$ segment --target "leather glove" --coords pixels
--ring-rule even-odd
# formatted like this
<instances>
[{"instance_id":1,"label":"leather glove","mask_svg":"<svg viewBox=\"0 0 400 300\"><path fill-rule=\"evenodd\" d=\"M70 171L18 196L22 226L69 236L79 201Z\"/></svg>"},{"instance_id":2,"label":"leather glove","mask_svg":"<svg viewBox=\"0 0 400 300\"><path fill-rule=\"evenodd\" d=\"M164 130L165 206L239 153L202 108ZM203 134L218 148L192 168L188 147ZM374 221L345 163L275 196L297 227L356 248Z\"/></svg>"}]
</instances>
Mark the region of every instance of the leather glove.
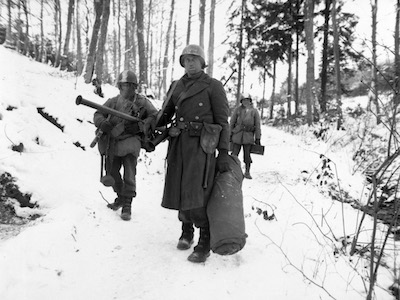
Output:
<instances>
[{"instance_id":1,"label":"leather glove","mask_svg":"<svg viewBox=\"0 0 400 300\"><path fill-rule=\"evenodd\" d=\"M148 118L144 120L143 129L143 133L144 131L145 136L149 136L155 129L155 119L153 118Z\"/></svg>"},{"instance_id":2,"label":"leather glove","mask_svg":"<svg viewBox=\"0 0 400 300\"><path fill-rule=\"evenodd\" d=\"M102 130L104 133L108 133L112 131L110 130L112 130L114 126L109 122L111 121L105 120L102 122L101 122L99 127L101 131Z\"/></svg>"},{"instance_id":3,"label":"leather glove","mask_svg":"<svg viewBox=\"0 0 400 300\"><path fill-rule=\"evenodd\" d=\"M125 124L125 132L129 134L135 135L139 133L140 132L140 128L138 123L137 122L133 122L131 123Z\"/></svg>"},{"instance_id":4,"label":"leather glove","mask_svg":"<svg viewBox=\"0 0 400 300\"><path fill-rule=\"evenodd\" d=\"M256 145L260 145L260 139L255 139L255 143Z\"/></svg>"},{"instance_id":5,"label":"leather glove","mask_svg":"<svg viewBox=\"0 0 400 300\"><path fill-rule=\"evenodd\" d=\"M228 150L224 149L220 149L219 152L217 159L216 165L217 169L221 174L230 170L229 163L230 158L228 154Z\"/></svg>"}]
</instances>

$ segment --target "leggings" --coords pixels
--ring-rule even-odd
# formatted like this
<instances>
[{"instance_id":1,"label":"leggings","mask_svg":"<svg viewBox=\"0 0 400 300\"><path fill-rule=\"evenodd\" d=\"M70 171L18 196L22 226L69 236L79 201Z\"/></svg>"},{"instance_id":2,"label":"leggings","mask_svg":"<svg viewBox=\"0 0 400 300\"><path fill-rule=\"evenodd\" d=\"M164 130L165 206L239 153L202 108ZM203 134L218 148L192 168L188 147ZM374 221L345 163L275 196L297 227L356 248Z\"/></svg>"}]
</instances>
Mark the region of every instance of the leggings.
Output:
<instances>
[{"instance_id":1,"label":"leggings","mask_svg":"<svg viewBox=\"0 0 400 300\"><path fill-rule=\"evenodd\" d=\"M251 144L239 144L233 143L232 155L238 156L240 152L242 145L243 147L243 156L244 162L245 164L249 164L252 163L252 158L251 160L250 152Z\"/></svg>"}]
</instances>

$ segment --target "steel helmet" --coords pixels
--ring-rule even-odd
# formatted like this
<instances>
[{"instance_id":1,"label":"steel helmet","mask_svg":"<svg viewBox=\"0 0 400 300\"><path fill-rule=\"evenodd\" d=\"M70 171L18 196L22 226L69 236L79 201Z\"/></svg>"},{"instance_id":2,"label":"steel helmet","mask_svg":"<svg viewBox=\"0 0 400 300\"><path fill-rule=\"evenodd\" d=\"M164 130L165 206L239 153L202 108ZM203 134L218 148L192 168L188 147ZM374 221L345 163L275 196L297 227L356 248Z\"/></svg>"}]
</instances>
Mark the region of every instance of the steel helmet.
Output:
<instances>
[{"instance_id":1,"label":"steel helmet","mask_svg":"<svg viewBox=\"0 0 400 300\"><path fill-rule=\"evenodd\" d=\"M250 100L250 103L252 103L252 99L250 94L248 93L243 93L245 94L241 94L240 100L241 104L243 100L246 99Z\"/></svg>"},{"instance_id":2,"label":"steel helmet","mask_svg":"<svg viewBox=\"0 0 400 300\"><path fill-rule=\"evenodd\" d=\"M202 65L202 69L206 67L204 50L199 45L191 44L189 45L187 45L183 50L181 55L179 59L180 63L181 66L184 67L183 61L184 55L194 55L200 57Z\"/></svg>"},{"instance_id":3,"label":"steel helmet","mask_svg":"<svg viewBox=\"0 0 400 300\"><path fill-rule=\"evenodd\" d=\"M138 82L137 77L133 72L129 70L126 70L119 74L117 83L118 85L118 87L120 87L120 83L132 83L136 85L138 85Z\"/></svg>"}]
</instances>

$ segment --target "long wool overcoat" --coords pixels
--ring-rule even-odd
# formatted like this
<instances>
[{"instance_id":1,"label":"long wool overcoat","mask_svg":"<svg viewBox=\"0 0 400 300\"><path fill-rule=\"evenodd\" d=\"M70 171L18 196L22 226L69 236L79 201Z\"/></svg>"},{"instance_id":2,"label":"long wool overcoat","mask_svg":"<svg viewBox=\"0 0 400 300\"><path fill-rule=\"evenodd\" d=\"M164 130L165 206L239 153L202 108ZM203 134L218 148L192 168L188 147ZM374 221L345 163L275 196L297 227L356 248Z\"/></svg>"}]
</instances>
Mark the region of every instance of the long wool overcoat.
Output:
<instances>
[{"instance_id":1,"label":"long wool overcoat","mask_svg":"<svg viewBox=\"0 0 400 300\"><path fill-rule=\"evenodd\" d=\"M167 169L163 197L161 205L166 208L180 210L188 210L196 208L205 207L209 198L214 180L216 161L215 152L209 155L210 166L207 178L207 188L203 187L206 167L207 155L202 149L200 143L200 136L193 136L189 130L183 129L177 137L170 137L167 158ZM191 79L185 74L179 81L172 84L169 91L172 95L166 106L158 124L164 125L171 121L174 114L177 121L187 125L191 122L218 124L222 127L217 149L229 150L229 125L228 121L229 109L225 91L221 83L202 72L200 77L196 79Z\"/></svg>"},{"instance_id":2,"label":"long wool overcoat","mask_svg":"<svg viewBox=\"0 0 400 300\"><path fill-rule=\"evenodd\" d=\"M230 122L230 127L232 134L232 142L236 144L254 144L255 139L260 139L261 135L260 120L260 116L257 110L253 107L247 109L242 105L241 105L235 109L232 115Z\"/></svg>"}]
</instances>

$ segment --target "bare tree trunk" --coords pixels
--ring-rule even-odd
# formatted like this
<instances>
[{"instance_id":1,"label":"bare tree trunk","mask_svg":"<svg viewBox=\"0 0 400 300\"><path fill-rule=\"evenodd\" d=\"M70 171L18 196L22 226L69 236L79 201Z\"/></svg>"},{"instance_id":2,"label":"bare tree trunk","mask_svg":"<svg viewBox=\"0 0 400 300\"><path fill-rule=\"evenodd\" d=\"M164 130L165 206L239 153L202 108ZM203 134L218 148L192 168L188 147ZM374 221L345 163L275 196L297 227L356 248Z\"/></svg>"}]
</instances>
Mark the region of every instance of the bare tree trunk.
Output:
<instances>
[{"instance_id":1,"label":"bare tree trunk","mask_svg":"<svg viewBox=\"0 0 400 300\"><path fill-rule=\"evenodd\" d=\"M394 36L394 63L395 67L394 78L394 91L392 109L393 114L391 122L391 133L389 137L388 146L388 158L391 154L392 142L396 127L397 108L400 103L400 40L399 42L400 34L400 0L397 0L396 8ZM399 274L396 278L400 279Z\"/></svg>"},{"instance_id":2,"label":"bare tree trunk","mask_svg":"<svg viewBox=\"0 0 400 300\"><path fill-rule=\"evenodd\" d=\"M135 5L133 0L129 0L130 4L130 11L131 19L130 26L131 30L129 35L131 40L130 43L131 47L129 65L129 69L133 71L136 75L137 73L137 69L138 69L136 61L137 60L136 41L136 22L136 15L134 11Z\"/></svg>"},{"instance_id":3,"label":"bare tree trunk","mask_svg":"<svg viewBox=\"0 0 400 300\"><path fill-rule=\"evenodd\" d=\"M87 56L85 73L84 75L85 83L90 83L92 80L96 58L95 59L97 45L101 23L101 18L103 11L103 1L100 0L94 1L95 15L95 20L92 31L92 36L90 41L88 54Z\"/></svg>"},{"instance_id":4,"label":"bare tree trunk","mask_svg":"<svg viewBox=\"0 0 400 300\"><path fill-rule=\"evenodd\" d=\"M120 22L121 12L121 4L120 0L118 0L118 8L117 25L118 29L117 48L117 56L118 62L116 67L117 67L116 77L114 78L118 78L117 77L121 71L121 26Z\"/></svg>"},{"instance_id":5,"label":"bare tree trunk","mask_svg":"<svg viewBox=\"0 0 400 300\"><path fill-rule=\"evenodd\" d=\"M173 19L174 12L175 0L171 0L171 6L170 17L166 35L166 39L164 56L163 63L163 91L164 95L166 94L167 90L167 70L169 62L168 57L169 44Z\"/></svg>"},{"instance_id":6,"label":"bare tree trunk","mask_svg":"<svg viewBox=\"0 0 400 300\"><path fill-rule=\"evenodd\" d=\"M292 56L293 58L292 51L292 40L290 37L290 40L288 48L288 69L287 88L287 118L290 118L292 114L291 110L292 94Z\"/></svg>"},{"instance_id":7,"label":"bare tree trunk","mask_svg":"<svg viewBox=\"0 0 400 300\"><path fill-rule=\"evenodd\" d=\"M146 50L147 48L146 55L146 64L145 66L146 70L149 70L149 66L151 65L151 60L149 60L149 58L151 55L152 48L150 46L150 36L151 28L152 10L153 12L152 4L152 0L149 1L148 18L147 34L146 39ZM147 72L147 81L148 85L150 83L151 73ZM150 52L150 56L149 54Z\"/></svg>"},{"instance_id":8,"label":"bare tree trunk","mask_svg":"<svg viewBox=\"0 0 400 300\"><path fill-rule=\"evenodd\" d=\"M161 14L161 21L159 24L159 36L157 36L156 41L156 46L158 43L159 47L155 56L156 56L154 60L155 60L157 79L157 84L158 90L157 94L159 99L161 96L163 75L162 77L162 59L163 39L163 33L164 33L162 29L164 26L163 22L164 20L164 9L162 9Z\"/></svg>"},{"instance_id":9,"label":"bare tree trunk","mask_svg":"<svg viewBox=\"0 0 400 300\"><path fill-rule=\"evenodd\" d=\"M105 46L107 38L107 34L108 24L110 12L110 0L103 0L103 5L102 18L100 30L100 34L98 42L96 57L95 68L95 73L98 80L101 85L103 78L103 76Z\"/></svg>"},{"instance_id":10,"label":"bare tree trunk","mask_svg":"<svg viewBox=\"0 0 400 300\"><path fill-rule=\"evenodd\" d=\"M139 61L139 82L142 84L147 84L147 71L145 65L146 56L145 52L144 33L143 12L143 0L136 0L136 8L137 30L138 47Z\"/></svg>"},{"instance_id":11,"label":"bare tree trunk","mask_svg":"<svg viewBox=\"0 0 400 300\"><path fill-rule=\"evenodd\" d=\"M337 122L337 131L341 128L343 121L342 109L341 90L341 80L340 71L339 40L339 35L337 25L336 0L332 0L332 21L333 27L334 43L333 43L335 62L335 67L336 89L336 96Z\"/></svg>"},{"instance_id":12,"label":"bare tree trunk","mask_svg":"<svg viewBox=\"0 0 400 300\"><path fill-rule=\"evenodd\" d=\"M376 112L377 125L378 123L379 125L381 121L380 118L380 111L378 99L378 76L377 63L376 44L377 16L378 0L371 0L372 18L372 66L372 70L371 93L370 93L373 98L373 102L375 106Z\"/></svg>"},{"instance_id":13,"label":"bare tree trunk","mask_svg":"<svg viewBox=\"0 0 400 300\"><path fill-rule=\"evenodd\" d=\"M130 20L130 16L129 3L127 0L126 4L125 15L125 42L124 61L124 70L128 70L129 69L130 51L131 44L130 43L130 26L131 28Z\"/></svg>"},{"instance_id":14,"label":"bare tree trunk","mask_svg":"<svg viewBox=\"0 0 400 300\"><path fill-rule=\"evenodd\" d=\"M200 0L199 15L200 26L199 31L199 44L204 50L204 34L205 20L205 16L206 0Z\"/></svg>"},{"instance_id":15,"label":"bare tree trunk","mask_svg":"<svg viewBox=\"0 0 400 300\"><path fill-rule=\"evenodd\" d=\"M20 53L21 49L21 44L22 28L21 23L22 25L21 18L21 0L18 0L17 5L18 14L17 27L18 36L17 39L17 52Z\"/></svg>"},{"instance_id":16,"label":"bare tree trunk","mask_svg":"<svg viewBox=\"0 0 400 300\"><path fill-rule=\"evenodd\" d=\"M191 27L191 22L192 6L192 0L190 0L189 4L188 19L187 33L186 38L186 45L189 45L190 43Z\"/></svg>"},{"instance_id":17,"label":"bare tree trunk","mask_svg":"<svg viewBox=\"0 0 400 300\"><path fill-rule=\"evenodd\" d=\"M211 0L210 20L210 29L209 36L208 55L208 64L207 71L208 75L212 77L213 75L214 52L214 36L215 12L216 0Z\"/></svg>"},{"instance_id":18,"label":"bare tree trunk","mask_svg":"<svg viewBox=\"0 0 400 300\"><path fill-rule=\"evenodd\" d=\"M324 25L324 36L322 54L322 65L320 77L321 77L321 94L319 103L320 107L321 113L325 113L326 111L326 95L327 79L328 57L328 45L329 27L330 11L331 1L333 0L325 0L325 4L324 17L325 20Z\"/></svg>"},{"instance_id":19,"label":"bare tree trunk","mask_svg":"<svg viewBox=\"0 0 400 300\"><path fill-rule=\"evenodd\" d=\"M153 42L153 33L151 33L150 36L150 43L149 54L150 52L149 61L150 72L149 77L149 86L153 88L153 71L154 73L153 64L153 56L155 49L154 51Z\"/></svg>"},{"instance_id":20,"label":"bare tree trunk","mask_svg":"<svg viewBox=\"0 0 400 300\"><path fill-rule=\"evenodd\" d=\"M23 0L22 3L25 16L25 22L26 22L25 26L25 30L24 47L24 52L23 50L24 55L28 55L28 57L30 53L29 52L29 25L28 10L26 0Z\"/></svg>"},{"instance_id":21,"label":"bare tree trunk","mask_svg":"<svg viewBox=\"0 0 400 300\"><path fill-rule=\"evenodd\" d=\"M275 101L275 97L276 81L276 65L277 63L275 59L273 62L273 86L271 94L270 106L270 110L269 119L273 119L273 113Z\"/></svg>"},{"instance_id":22,"label":"bare tree trunk","mask_svg":"<svg viewBox=\"0 0 400 300\"><path fill-rule=\"evenodd\" d=\"M262 93L261 108L261 121L264 117L264 112L265 98L266 82L267 69L265 68L264 67L263 78L263 89Z\"/></svg>"},{"instance_id":23,"label":"bare tree trunk","mask_svg":"<svg viewBox=\"0 0 400 300\"><path fill-rule=\"evenodd\" d=\"M62 34L61 11L61 7L60 0L55 0L54 2L55 16L55 61L54 66L57 67L59 66L60 62L61 50Z\"/></svg>"},{"instance_id":24,"label":"bare tree trunk","mask_svg":"<svg viewBox=\"0 0 400 300\"><path fill-rule=\"evenodd\" d=\"M112 18L113 22L113 30L112 34L113 38L113 61L113 65L114 75L116 79L118 75L119 74L117 70L117 47L117 27L116 23L118 22L117 18L116 14L117 16L116 9L117 11L116 4L116 0L113 0Z\"/></svg>"},{"instance_id":25,"label":"bare tree trunk","mask_svg":"<svg viewBox=\"0 0 400 300\"><path fill-rule=\"evenodd\" d=\"M45 1L41 0L40 13L40 54L39 52L40 59L37 61L44 62L44 35L43 20L44 2Z\"/></svg>"},{"instance_id":26,"label":"bare tree trunk","mask_svg":"<svg viewBox=\"0 0 400 300\"><path fill-rule=\"evenodd\" d=\"M292 60L293 56L292 51L292 46L293 42L292 35L293 26L292 15L292 3L291 5L292 0L289 0L290 7L289 8L289 14L291 19L290 24L290 38L288 48L288 68L287 89L287 118L290 118L292 115L291 107L292 99Z\"/></svg>"},{"instance_id":27,"label":"bare tree trunk","mask_svg":"<svg viewBox=\"0 0 400 300\"><path fill-rule=\"evenodd\" d=\"M69 49L69 44L71 35L72 23L72 19L74 10L75 0L69 0L68 11L67 24L67 28L64 46L63 55L66 56L68 55Z\"/></svg>"},{"instance_id":28,"label":"bare tree trunk","mask_svg":"<svg viewBox=\"0 0 400 300\"><path fill-rule=\"evenodd\" d=\"M295 79L295 88L294 86L295 92L295 115L298 116L300 115L299 106L299 55L299 41L300 37L299 26L298 21L296 21L296 43L295 58L296 62L295 67L296 72ZM296 0L296 16L300 16L300 0Z\"/></svg>"},{"instance_id":29,"label":"bare tree trunk","mask_svg":"<svg viewBox=\"0 0 400 300\"><path fill-rule=\"evenodd\" d=\"M12 44L12 15L11 8L12 2L11 0L7 0L7 1L8 21L6 33L6 40L5 45L7 46L11 46Z\"/></svg>"},{"instance_id":30,"label":"bare tree trunk","mask_svg":"<svg viewBox=\"0 0 400 300\"><path fill-rule=\"evenodd\" d=\"M171 80L173 80L174 76L174 67L176 55L176 51L177 33L177 25L175 20L174 25L173 43L172 53L172 57L171 72Z\"/></svg>"},{"instance_id":31,"label":"bare tree trunk","mask_svg":"<svg viewBox=\"0 0 400 300\"><path fill-rule=\"evenodd\" d=\"M77 44L77 63L76 68L77 72L77 76L80 76L82 73L83 68L82 53L81 33L80 26L81 26L79 13L80 7L79 8L80 0L76 0L76 24Z\"/></svg>"},{"instance_id":32,"label":"bare tree trunk","mask_svg":"<svg viewBox=\"0 0 400 300\"><path fill-rule=\"evenodd\" d=\"M314 101L313 97L314 77L314 42L313 22L314 4L313 0L307 0L305 4L305 29L307 52L307 72L306 79L307 77L306 86L306 95L307 117L307 124L311 126L313 119L312 109Z\"/></svg>"},{"instance_id":33,"label":"bare tree trunk","mask_svg":"<svg viewBox=\"0 0 400 300\"><path fill-rule=\"evenodd\" d=\"M238 69L238 80L237 85L236 102L236 106L239 106L240 102L241 90L242 72L243 52L243 17L245 5L246 0L242 0L241 9L241 17L239 33L239 44Z\"/></svg>"},{"instance_id":34,"label":"bare tree trunk","mask_svg":"<svg viewBox=\"0 0 400 300\"><path fill-rule=\"evenodd\" d=\"M400 103L400 40L399 42L400 36L400 0L397 0L396 15L394 35L395 55L395 87L396 93L394 99L394 110L395 112L397 107Z\"/></svg>"}]
</instances>

